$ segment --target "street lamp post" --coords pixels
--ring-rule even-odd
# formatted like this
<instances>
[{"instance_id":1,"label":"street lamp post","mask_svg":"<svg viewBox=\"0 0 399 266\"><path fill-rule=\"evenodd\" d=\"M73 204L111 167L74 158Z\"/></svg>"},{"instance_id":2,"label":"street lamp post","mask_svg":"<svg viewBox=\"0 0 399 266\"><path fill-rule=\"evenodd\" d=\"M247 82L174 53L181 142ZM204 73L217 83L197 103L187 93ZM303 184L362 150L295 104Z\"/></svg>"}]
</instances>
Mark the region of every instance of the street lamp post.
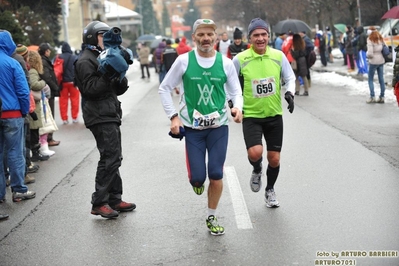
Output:
<instances>
[{"instance_id":1,"label":"street lamp post","mask_svg":"<svg viewBox=\"0 0 399 266\"><path fill-rule=\"evenodd\" d=\"M143 20L142 7L141 0L139 0L139 7L141 18L141 26L140 24L141 30L141 35L145 34L144 33L143 26Z\"/></svg>"},{"instance_id":2,"label":"street lamp post","mask_svg":"<svg viewBox=\"0 0 399 266\"><path fill-rule=\"evenodd\" d=\"M119 0L116 0L116 3L117 7L116 5L117 10L116 8L117 14L117 19L118 27L121 28L120 22L119 9Z\"/></svg>"},{"instance_id":3,"label":"street lamp post","mask_svg":"<svg viewBox=\"0 0 399 266\"><path fill-rule=\"evenodd\" d=\"M69 42L68 27L67 19L69 15L69 5L68 0L63 0L62 5L62 12L63 20L64 36L64 40L65 42Z\"/></svg>"}]
</instances>

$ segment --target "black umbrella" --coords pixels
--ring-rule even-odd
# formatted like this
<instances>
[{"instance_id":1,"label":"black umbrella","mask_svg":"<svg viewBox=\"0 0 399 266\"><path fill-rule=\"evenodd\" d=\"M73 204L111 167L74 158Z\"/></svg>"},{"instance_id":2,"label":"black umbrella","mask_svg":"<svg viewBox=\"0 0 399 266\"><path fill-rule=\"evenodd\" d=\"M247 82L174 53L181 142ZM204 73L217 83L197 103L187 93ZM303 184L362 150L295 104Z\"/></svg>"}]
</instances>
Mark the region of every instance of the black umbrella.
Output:
<instances>
[{"instance_id":1,"label":"black umbrella","mask_svg":"<svg viewBox=\"0 0 399 266\"><path fill-rule=\"evenodd\" d=\"M142 42L148 41L152 41L156 39L155 35L141 35L138 39L137 37L137 41Z\"/></svg>"},{"instance_id":2,"label":"black umbrella","mask_svg":"<svg viewBox=\"0 0 399 266\"><path fill-rule=\"evenodd\" d=\"M166 40L170 38L167 37L161 37L163 38L158 38L151 42L150 48L153 49L157 48L158 47L160 42L164 39ZM173 44L174 42L174 40L170 39Z\"/></svg>"},{"instance_id":3,"label":"black umbrella","mask_svg":"<svg viewBox=\"0 0 399 266\"><path fill-rule=\"evenodd\" d=\"M150 48L154 49L158 47L160 42L163 40L161 38L157 38L159 39L155 39L154 42L153 40L150 46Z\"/></svg>"},{"instance_id":4,"label":"black umbrella","mask_svg":"<svg viewBox=\"0 0 399 266\"><path fill-rule=\"evenodd\" d=\"M290 32L297 33L305 31L306 32L311 31L311 28L304 22L300 20L292 19L286 19L288 20L279 21L273 28L273 32L280 33L286 33Z\"/></svg>"}]
</instances>

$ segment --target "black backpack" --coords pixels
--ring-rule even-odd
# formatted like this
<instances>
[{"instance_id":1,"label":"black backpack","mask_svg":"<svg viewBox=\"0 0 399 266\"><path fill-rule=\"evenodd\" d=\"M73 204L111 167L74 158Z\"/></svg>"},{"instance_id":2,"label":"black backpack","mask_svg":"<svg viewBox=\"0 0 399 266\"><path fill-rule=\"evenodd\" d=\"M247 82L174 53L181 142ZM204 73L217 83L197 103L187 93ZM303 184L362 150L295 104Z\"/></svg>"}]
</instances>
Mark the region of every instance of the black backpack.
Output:
<instances>
[{"instance_id":1,"label":"black backpack","mask_svg":"<svg viewBox=\"0 0 399 266\"><path fill-rule=\"evenodd\" d=\"M313 66L316 61L316 54L314 50L312 50L307 56L307 67L309 68Z\"/></svg>"}]
</instances>

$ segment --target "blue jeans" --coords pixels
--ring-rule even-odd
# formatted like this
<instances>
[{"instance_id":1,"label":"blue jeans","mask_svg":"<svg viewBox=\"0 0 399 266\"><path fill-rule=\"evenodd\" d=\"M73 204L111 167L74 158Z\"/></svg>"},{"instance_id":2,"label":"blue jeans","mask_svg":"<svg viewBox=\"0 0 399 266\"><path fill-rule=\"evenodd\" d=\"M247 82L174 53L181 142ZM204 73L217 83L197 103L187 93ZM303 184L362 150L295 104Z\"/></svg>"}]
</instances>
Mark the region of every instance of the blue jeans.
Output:
<instances>
[{"instance_id":1,"label":"blue jeans","mask_svg":"<svg viewBox=\"0 0 399 266\"><path fill-rule=\"evenodd\" d=\"M24 142L25 142L24 135L24 118L20 118L0 119L0 162L4 162L3 161L4 156L7 156L7 160L10 174L10 185L13 192L17 192L24 193L29 189L24 183L25 173L25 165ZM5 178L4 167L0 167L0 199L4 199L6 192L6 187Z\"/></svg>"},{"instance_id":2,"label":"blue jeans","mask_svg":"<svg viewBox=\"0 0 399 266\"><path fill-rule=\"evenodd\" d=\"M377 73L381 91L380 92L380 96L378 97L384 97L385 89L385 85L384 81L383 70L384 64L378 65L370 64L369 67L368 80L370 93L370 97L375 97L374 86L374 76L376 69L377 71Z\"/></svg>"}]
</instances>

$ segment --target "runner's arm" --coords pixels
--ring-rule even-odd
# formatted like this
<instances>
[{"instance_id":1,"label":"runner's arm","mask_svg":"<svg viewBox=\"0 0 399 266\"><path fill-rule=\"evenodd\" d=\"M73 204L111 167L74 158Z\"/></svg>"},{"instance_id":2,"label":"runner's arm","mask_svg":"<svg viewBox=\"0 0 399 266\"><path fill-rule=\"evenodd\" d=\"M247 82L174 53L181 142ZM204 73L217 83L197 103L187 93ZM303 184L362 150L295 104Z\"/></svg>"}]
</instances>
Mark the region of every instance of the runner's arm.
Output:
<instances>
[{"instance_id":1,"label":"runner's arm","mask_svg":"<svg viewBox=\"0 0 399 266\"><path fill-rule=\"evenodd\" d=\"M285 82L286 92L288 91L291 92L293 96L295 92L295 82L296 78L291 66L288 60L284 54L282 57L282 77Z\"/></svg>"},{"instance_id":2,"label":"runner's arm","mask_svg":"<svg viewBox=\"0 0 399 266\"><path fill-rule=\"evenodd\" d=\"M231 62L224 59L224 66L227 77L226 89L230 99L232 100L233 104L234 107L239 109L242 113L243 100L241 87L235 67Z\"/></svg>"},{"instance_id":3,"label":"runner's arm","mask_svg":"<svg viewBox=\"0 0 399 266\"><path fill-rule=\"evenodd\" d=\"M158 92L161 98L161 102L163 106L165 112L169 118L177 112L173 102L172 96L172 92L174 88L178 86L182 81L182 77L184 73L187 66L188 61L188 57L183 55L179 56L174 63L171 68L167 73L163 81L160 85Z\"/></svg>"}]
</instances>

